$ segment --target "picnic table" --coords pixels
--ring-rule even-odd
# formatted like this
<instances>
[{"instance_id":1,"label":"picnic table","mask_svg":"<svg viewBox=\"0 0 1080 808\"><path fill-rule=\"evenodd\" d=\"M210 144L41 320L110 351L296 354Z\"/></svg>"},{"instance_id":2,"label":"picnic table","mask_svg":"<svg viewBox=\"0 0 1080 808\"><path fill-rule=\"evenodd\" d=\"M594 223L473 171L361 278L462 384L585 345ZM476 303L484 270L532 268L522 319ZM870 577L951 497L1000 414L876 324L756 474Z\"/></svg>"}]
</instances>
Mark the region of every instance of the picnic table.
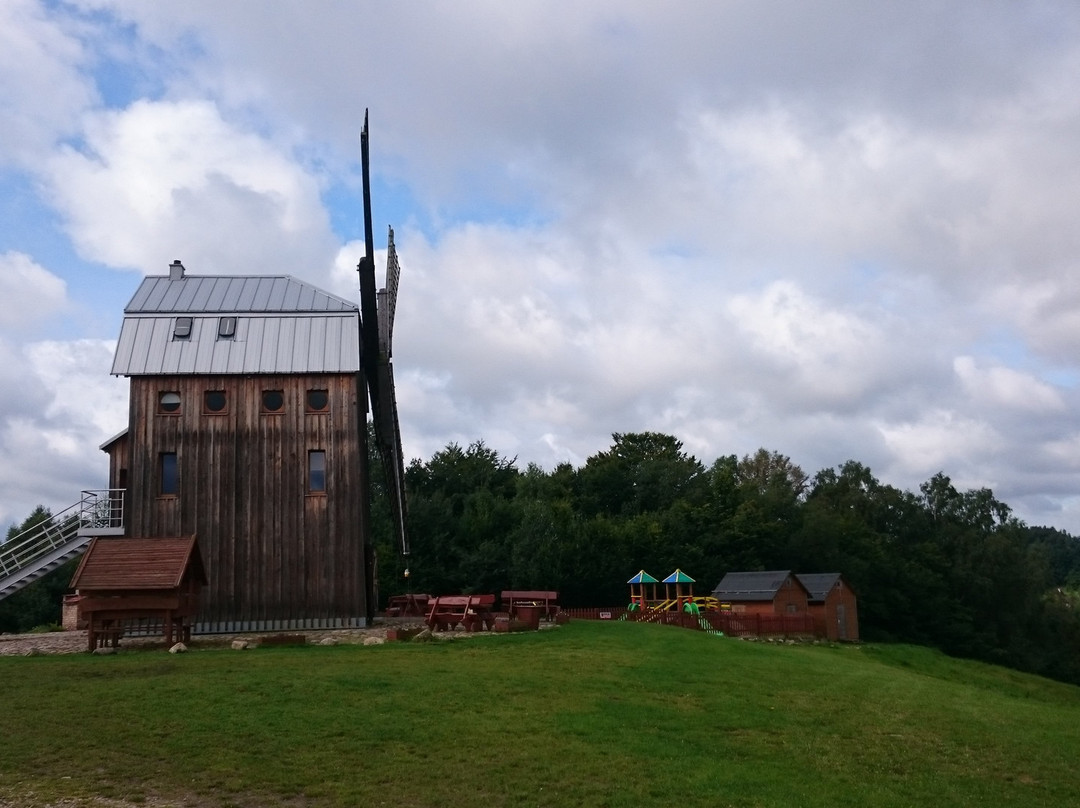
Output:
<instances>
[{"instance_id":1,"label":"picnic table","mask_svg":"<svg viewBox=\"0 0 1080 808\"><path fill-rule=\"evenodd\" d=\"M494 623L493 609L496 597L492 594L460 595L438 596L429 601L426 622L432 631L452 630L460 624L469 632L480 630L490 630Z\"/></svg>"},{"instance_id":2,"label":"picnic table","mask_svg":"<svg viewBox=\"0 0 1080 808\"><path fill-rule=\"evenodd\" d=\"M428 606L431 596L427 594L406 594L389 596L385 613L387 617L412 616L423 616L427 614Z\"/></svg>"},{"instance_id":3,"label":"picnic table","mask_svg":"<svg viewBox=\"0 0 1080 808\"><path fill-rule=\"evenodd\" d=\"M525 611L530 614L533 609L538 609L541 616L548 621L552 620L559 611L558 600L558 592L554 591L528 590L504 590L501 594L501 600L503 607L511 617L517 616L519 612Z\"/></svg>"}]
</instances>

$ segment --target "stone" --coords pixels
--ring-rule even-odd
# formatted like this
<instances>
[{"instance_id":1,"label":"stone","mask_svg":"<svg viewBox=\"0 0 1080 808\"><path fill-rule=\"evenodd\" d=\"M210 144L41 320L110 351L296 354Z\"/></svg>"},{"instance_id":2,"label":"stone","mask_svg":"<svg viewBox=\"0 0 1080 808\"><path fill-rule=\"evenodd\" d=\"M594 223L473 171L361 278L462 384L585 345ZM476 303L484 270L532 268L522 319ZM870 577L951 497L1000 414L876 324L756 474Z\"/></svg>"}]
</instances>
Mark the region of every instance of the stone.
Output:
<instances>
[{"instance_id":1,"label":"stone","mask_svg":"<svg viewBox=\"0 0 1080 808\"><path fill-rule=\"evenodd\" d=\"M44 651L37 647L32 647L23 653L24 656L39 656L44 655Z\"/></svg>"},{"instance_id":2,"label":"stone","mask_svg":"<svg viewBox=\"0 0 1080 808\"><path fill-rule=\"evenodd\" d=\"M94 649L92 653L96 655L112 655L117 653L117 648L110 646L103 646Z\"/></svg>"},{"instance_id":3,"label":"stone","mask_svg":"<svg viewBox=\"0 0 1080 808\"><path fill-rule=\"evenodd\" d=\"M237 639L232 641L231 646L232 650L246 650L251 647L250 643L246 640Z\"/></svg>"},{"instance_id":4,"label":"stone","mask_svg":"<svg viewBox=\"0 0 1080 808\"><path fill-rule=\"evenodd\" d=\"M187 652L188 648L185 644L181 642L176 642L173 646L169 648L169 654L178 654Z\"/></svg>"},{"instance_id":5,"label":"stone","mask_svg":"<svg viewBox=\"0 0 1080 808\"><path fill-rule=\"evenodd\" d=\"M382 637L370 636L363 639L363 645L367 646L383 644L386 640Z\"/></svg>"},{"instance_id":6,"label":"stone","mask_svg":"<svg viewBox=\"0 0 1080 808\"><path fill-rule=\"evenodd\" d=\"M339 642L336 638L332 637L326 637L321 639L318 644L322 646L335 646L339 644Z\"/></svg>"}]
</instances>

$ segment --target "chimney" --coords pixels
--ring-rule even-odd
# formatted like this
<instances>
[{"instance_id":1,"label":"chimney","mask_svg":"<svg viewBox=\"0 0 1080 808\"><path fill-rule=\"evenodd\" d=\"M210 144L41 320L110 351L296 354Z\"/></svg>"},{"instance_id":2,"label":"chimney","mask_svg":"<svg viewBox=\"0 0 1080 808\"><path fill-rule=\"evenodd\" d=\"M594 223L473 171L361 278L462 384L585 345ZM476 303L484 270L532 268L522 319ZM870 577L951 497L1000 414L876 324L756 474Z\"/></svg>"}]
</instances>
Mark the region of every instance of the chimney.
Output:
<instances>
[{"instance_id":1,"label":"chimney","mask_svg":"<svg viewBox=\"0 0 1080 808\"><path fill-rule=\"evenodd\" d=\"M173 261L169 268L170 270L170 281L180 280L184 279L185 268L179 259Z\"/></svg>"}]
</instances>

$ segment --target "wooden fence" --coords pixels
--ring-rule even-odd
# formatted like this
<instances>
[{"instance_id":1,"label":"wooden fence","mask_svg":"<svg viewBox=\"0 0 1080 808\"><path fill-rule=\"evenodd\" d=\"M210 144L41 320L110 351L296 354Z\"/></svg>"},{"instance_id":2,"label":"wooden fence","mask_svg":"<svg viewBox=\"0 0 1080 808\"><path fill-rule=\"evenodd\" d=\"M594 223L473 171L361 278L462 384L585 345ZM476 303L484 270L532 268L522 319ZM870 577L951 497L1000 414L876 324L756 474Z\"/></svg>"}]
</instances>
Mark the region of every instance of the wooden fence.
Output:
<instances>
[{"instance_id":1,"label":"wooden fence","mask_svg":"<svg viewBox=\"0 0 1080 808\"><path fill-rule=\"evenodd\" d=\"M561 609L572 619L613 620L625 619L637 622L649 622L667 625L676 625L693 629L719 631L729 636L741 637L754 636L819 636L821 632L812 615L804 613L791 615L743 614L710 611L695 615L671 611L628 612L624 606L611 608Z\"/></svg>"}]
</instances>

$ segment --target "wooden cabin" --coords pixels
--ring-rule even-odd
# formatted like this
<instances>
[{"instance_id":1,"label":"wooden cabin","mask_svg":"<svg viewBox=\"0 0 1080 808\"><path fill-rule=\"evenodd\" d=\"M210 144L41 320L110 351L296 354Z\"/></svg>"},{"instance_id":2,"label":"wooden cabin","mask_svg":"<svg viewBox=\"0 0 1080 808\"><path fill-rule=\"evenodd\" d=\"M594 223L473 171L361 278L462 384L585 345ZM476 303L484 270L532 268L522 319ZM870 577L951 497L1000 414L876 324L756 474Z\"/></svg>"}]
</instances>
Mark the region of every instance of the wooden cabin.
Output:
<instances>
[{"instance_id":1,"label":"wooden cabin","mask_svg":"<svg viewBox=\"0 0 1080 808\"><path fill-rule=\"evenodd\" d=\"M129 621L146 621L160 624L166 640L170 645L175 637L188 642L198 608L200 592L206 583L206 574L195 536L147 539L115 537L98 537L92 540L72 579L79 620L87 625L89 651L106 644L116 645Z\"/></svg>"},{"instance_id":2,"label":"wooden cabin","mask_svg":"<svg viewBox=\"0 0 1080 808\"><path fill-rule=\"evenodd\" d=\"M721 609L740 614L805 614L808 610L809 592L796 576L787 570L759 572L728 572L711 594L720 602Z\"/></svg>"},{"instance_id":3,"label":"wooden cabin","mask_svg":"<svg viewBox=\"0 0 1080 808\"><path fill-rule=\"evenodd\" d=\"M167 275L146 277L126 308L111 373L130 379L129 428L102 447L110 456L110 484L125 489L126 537L163 537L197 534L208 581L199 609L196 632L348 627L366 625L374 610L372 560L361 493L367 486L367 395L360 364L360 322L358 305L288 276L193 276L176 260Z\"/></svg>"},{"instance_id":4,"label":"wooden cabin","mask_svg":"<svg viewBox=\"0 0 1080 808\"><path fill-rule=\"evenodd\" d=\"M810 594L808 605L809 612L813 615L820 634L834 641L855 641L859 639L859 632L856 594L840 573L823 573L819 574L800 574L796 576Z\"/></svg>"}]
</instances>

